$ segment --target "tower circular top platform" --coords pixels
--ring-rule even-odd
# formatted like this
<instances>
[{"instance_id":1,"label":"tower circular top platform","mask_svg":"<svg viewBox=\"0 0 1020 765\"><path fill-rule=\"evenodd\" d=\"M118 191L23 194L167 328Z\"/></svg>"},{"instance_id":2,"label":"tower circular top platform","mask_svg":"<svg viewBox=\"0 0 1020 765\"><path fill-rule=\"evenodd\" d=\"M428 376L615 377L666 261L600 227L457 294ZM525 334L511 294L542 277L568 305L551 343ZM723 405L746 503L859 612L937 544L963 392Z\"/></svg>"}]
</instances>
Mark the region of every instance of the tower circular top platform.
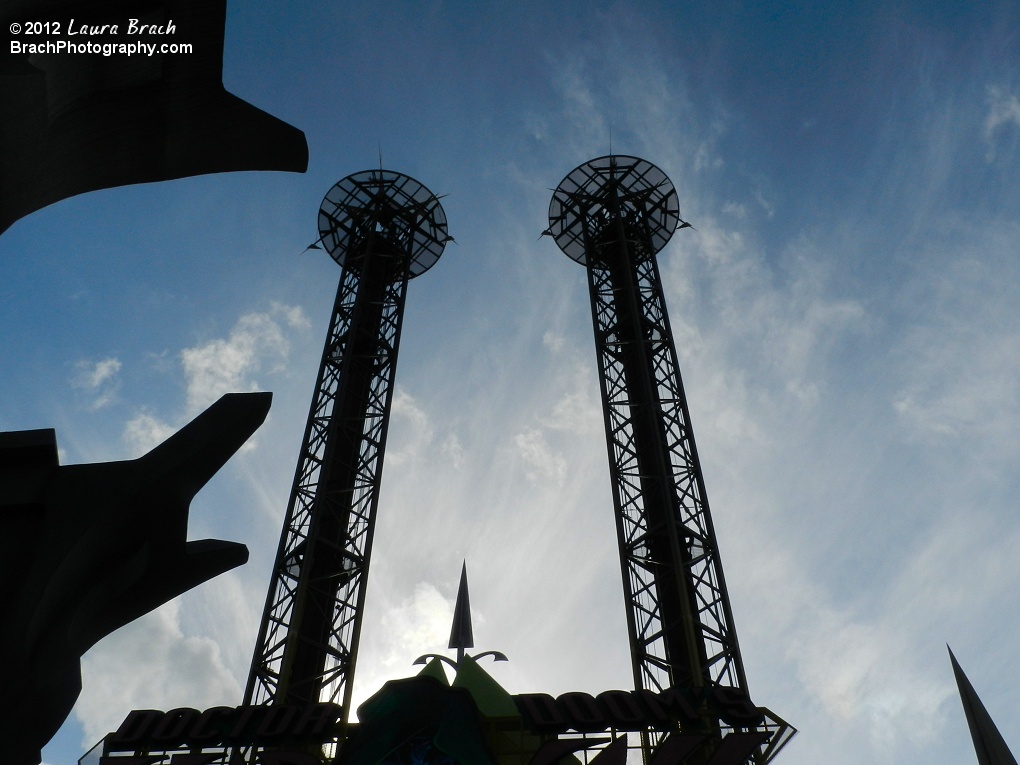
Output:
<instances>
[{"instance_id":1,"label":"tower circular top platform","mask_svg":"<svg viewBox=\"0 0 1020 765\"><path fill-rule=\"evenodd\" d=\"M587 248L593 244L593 238L611 222L620 218L629 226L639 226L647 234L653 253L659 252L672 236L680 219L678 197L671 181L662 170L645 160L630 156L610 155L588 161L571 171L560 183L553 195L549 210L549 233L567 256L583 265L588 263Z\"/></svg>"},{"instance_id":2,"label":"tower circular top platform","mask_svg":"<svg viewBox=\"0 0 1020 765\"><path fill-rule=\"evenodd\" d=\"M378 169L363 171L347 176L331 188L322 201L318 217L320 240L330 256L342 266L358 267L354 259L374 236L382 236L390 247L395 246L404 254L406 278L414 278L435 265L450 238L445 213L436 196L422 184L409 176L386 170Z\"/></svg>"}]
</instances>

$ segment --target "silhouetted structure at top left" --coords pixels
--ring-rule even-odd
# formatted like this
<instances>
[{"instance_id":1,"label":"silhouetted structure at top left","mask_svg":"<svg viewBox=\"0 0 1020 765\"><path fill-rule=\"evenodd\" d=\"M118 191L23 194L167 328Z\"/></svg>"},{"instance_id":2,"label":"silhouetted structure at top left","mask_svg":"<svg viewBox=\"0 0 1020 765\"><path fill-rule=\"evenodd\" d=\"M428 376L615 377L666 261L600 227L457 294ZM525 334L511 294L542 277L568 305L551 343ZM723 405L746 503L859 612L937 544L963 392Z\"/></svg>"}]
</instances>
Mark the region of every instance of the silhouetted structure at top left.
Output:
<instances>
[{"instance_id":1,"label":"silhouetted structure at top left","mask_svg":"<svg viewBox=\"0 0 1020 765\"><path fill-rule=\"evenodd\" d=\"M4 610L0 633L0 653L5 661L4 681L0 686L0 737L5 765L37 765L41 750L70 712L81 690L80 657L102 637L196 586L247 561L248 553L244 544L211 539L186 542L190 500L263 422L270 408L271 393L227 394L160 446L135 461L60 466L53 429L0 433L0 597Z\"/></svg>"},{"instance_id":2,"label":"silhouetted structure at top left","mask_svg":"<svg viewBox=\"0 0 1020 765\"><path fill-rule=\"evenodd\" d=\"M191 52L120 54L10 51L0 62L0 234L23 216L62 199L98 189L228 171L253 170L306 171L308 156L304 133L227 92L221 84L226 0L166 0L142 3L125 0L8 0L0 14L3 30L31 21L60 25L59 34L11 34L11 41L20 44L71 43L110 43L191 44ZM75 25L117 25L117 34L69 36L67 26L73 18ZM144 24L174 28L172 34L129 34L128 21L133 18Z\"/></svg>"}]
</instances>

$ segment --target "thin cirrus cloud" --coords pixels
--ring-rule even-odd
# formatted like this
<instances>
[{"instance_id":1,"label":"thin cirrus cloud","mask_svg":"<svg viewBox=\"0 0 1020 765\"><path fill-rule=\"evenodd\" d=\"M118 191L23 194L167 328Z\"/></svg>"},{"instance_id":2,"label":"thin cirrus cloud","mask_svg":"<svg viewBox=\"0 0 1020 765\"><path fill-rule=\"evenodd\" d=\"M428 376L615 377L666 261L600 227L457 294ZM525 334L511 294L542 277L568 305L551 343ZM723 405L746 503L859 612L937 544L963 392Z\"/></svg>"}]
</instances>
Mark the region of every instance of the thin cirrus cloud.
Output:
<instances>
[{"instance_id":1,"label":"thin cirrus cloud","mask_svg":"<svg viewBox=\"0 0 1020 765\"><path fill-rule=\"evenodd\" d=\"M289 348L287 330L310 328L310 324L300 307L288 306L274 302L268 312L247 313L239 318L227 338L211 340L204 344L182 350L180 356L187 384L187 409L189 413L197 413L226 393L254 390L257 385L252 376L260 371L269 372L280 371L287 359Z\"/></svg>"},{"instance_id":2,"label":"thin cirrus cloud","mask_svg":"<svg viewBox=\"0 0 1020 765\"><path fill-rule=\"evenodd\" d=\"M71 382L72 387L84 392L91 400L89 405L92 410L96 410L106 407L115 399L118 389L118 375L122 366L121 361L113 356L94 362L80 360L75 365L75 372Z\"/></svg>"},{"instance_id":3,"label":"thin cirrus cloud","mask_svg":"<svg viewBox=\"0 0 1020 765\"><path fill-rule=\"evenodd\" d=\"M1020 127L1020 99L1017 94L1012 93L1000 86L994 85L987 88L988 104L988 110L984 123L984 138L987 148L986 161L991 162L995 161L998 142L1007 140L1008 135L1012 130L1012 144L1016 144L1016 132Z\"/></svg>"},{"instance_id":4,"label":"thin cirrus cloud","mask_svg":"<svg viewBox=\"0 0 1020 765\"><path fill-rule=\"evenodd\" d=\"M273 302L269 310L248 312L239 317L227 336L223 338L214 338L202 344L184 349L178 354L186 397L183 415L167 422L148 410L139 411L128 420L124 428L123 437L136 453L143 453L153 448L175 432L188 419L198 414L226 393L261 390L258 375L269 376L284 370L291 344L291 332L308 329L309 323L300 308Z\"/></svg>"}]
</instances>

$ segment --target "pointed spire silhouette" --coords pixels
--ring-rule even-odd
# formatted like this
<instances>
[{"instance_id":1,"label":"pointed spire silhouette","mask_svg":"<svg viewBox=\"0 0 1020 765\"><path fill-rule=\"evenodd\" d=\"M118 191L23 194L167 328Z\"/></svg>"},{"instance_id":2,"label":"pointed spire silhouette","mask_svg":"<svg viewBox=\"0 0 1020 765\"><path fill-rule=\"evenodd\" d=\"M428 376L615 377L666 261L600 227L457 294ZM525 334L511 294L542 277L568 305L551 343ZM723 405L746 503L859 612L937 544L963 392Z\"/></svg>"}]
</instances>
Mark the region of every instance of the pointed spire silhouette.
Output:
<instances>
[{"instance_id":1,"label":"pointed spire silhouette","mask_svg":"<svg viewBox=\"0 0 1020 765\"><path fill-rule=\"evenodd\" d=\"M979 765L1018 765L1016 761L973 687L957 661L951 649L947 646L966 717L973 741Z\"/></svg>"},{"instance_id":2,"label":"pointed spire silhouette","mask_svg":"<svg viewBox=\"0 0 1020 765\"><path fill-rule=\"evenodd\" d=\"M474 647L466 568L466 561L464 561L454 615L450 639L448 648L457 648L458 664L464 659L465 649Z\"/></svg>"},{"instance_id":3,"label":"pointed spire silhouette","mask_svg":"<svg viewBox=\"0 0 1020 765\"><path fill-rule=\"evenodd\" d=\"M437 660L449 665L458 673L467 663L477 668L477 660L490 656L495 662L508 661L506 655L499 651L490 650L471 656L466 654L466 649L474 647L472 627L465 560L462 566L461 578L456 602L450 639L448 647L457 650L457 657L456 661L442 655L431 653L419 657L412 663L416 665L425 664L431 660ZM469 660L465 664L465 657Z\"/></svg>"}]
</instances>

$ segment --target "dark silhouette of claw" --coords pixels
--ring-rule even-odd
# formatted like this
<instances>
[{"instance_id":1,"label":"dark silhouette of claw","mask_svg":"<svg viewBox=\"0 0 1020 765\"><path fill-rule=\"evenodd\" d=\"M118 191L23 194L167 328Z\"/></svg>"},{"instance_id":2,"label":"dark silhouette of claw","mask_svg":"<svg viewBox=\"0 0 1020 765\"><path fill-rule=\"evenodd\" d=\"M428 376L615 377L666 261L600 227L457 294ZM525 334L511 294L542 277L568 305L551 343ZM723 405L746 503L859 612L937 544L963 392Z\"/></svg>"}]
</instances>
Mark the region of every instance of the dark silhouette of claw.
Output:
<instances>
[{"instance_id":1,"label":"dark silhouette of claw","mask_svg":"<svg viewBox=\"0 0 1020 765\"><path fill-rule=\"evenodd\" d=\"M261 425L269 411L272 393L227 394L162 444L137 460L60 467L53 429L0 434L0 597L5 605L5 622L0 630L0 650L7 660L5 683L0 687L0 737L11 765L37 765L41 748L65 720L81 690L80 657L102 637L186 591L247 561L248 551L243 544L218 540L187 541L188 515L192 498Z\"/></svg>"}]
</instances>

